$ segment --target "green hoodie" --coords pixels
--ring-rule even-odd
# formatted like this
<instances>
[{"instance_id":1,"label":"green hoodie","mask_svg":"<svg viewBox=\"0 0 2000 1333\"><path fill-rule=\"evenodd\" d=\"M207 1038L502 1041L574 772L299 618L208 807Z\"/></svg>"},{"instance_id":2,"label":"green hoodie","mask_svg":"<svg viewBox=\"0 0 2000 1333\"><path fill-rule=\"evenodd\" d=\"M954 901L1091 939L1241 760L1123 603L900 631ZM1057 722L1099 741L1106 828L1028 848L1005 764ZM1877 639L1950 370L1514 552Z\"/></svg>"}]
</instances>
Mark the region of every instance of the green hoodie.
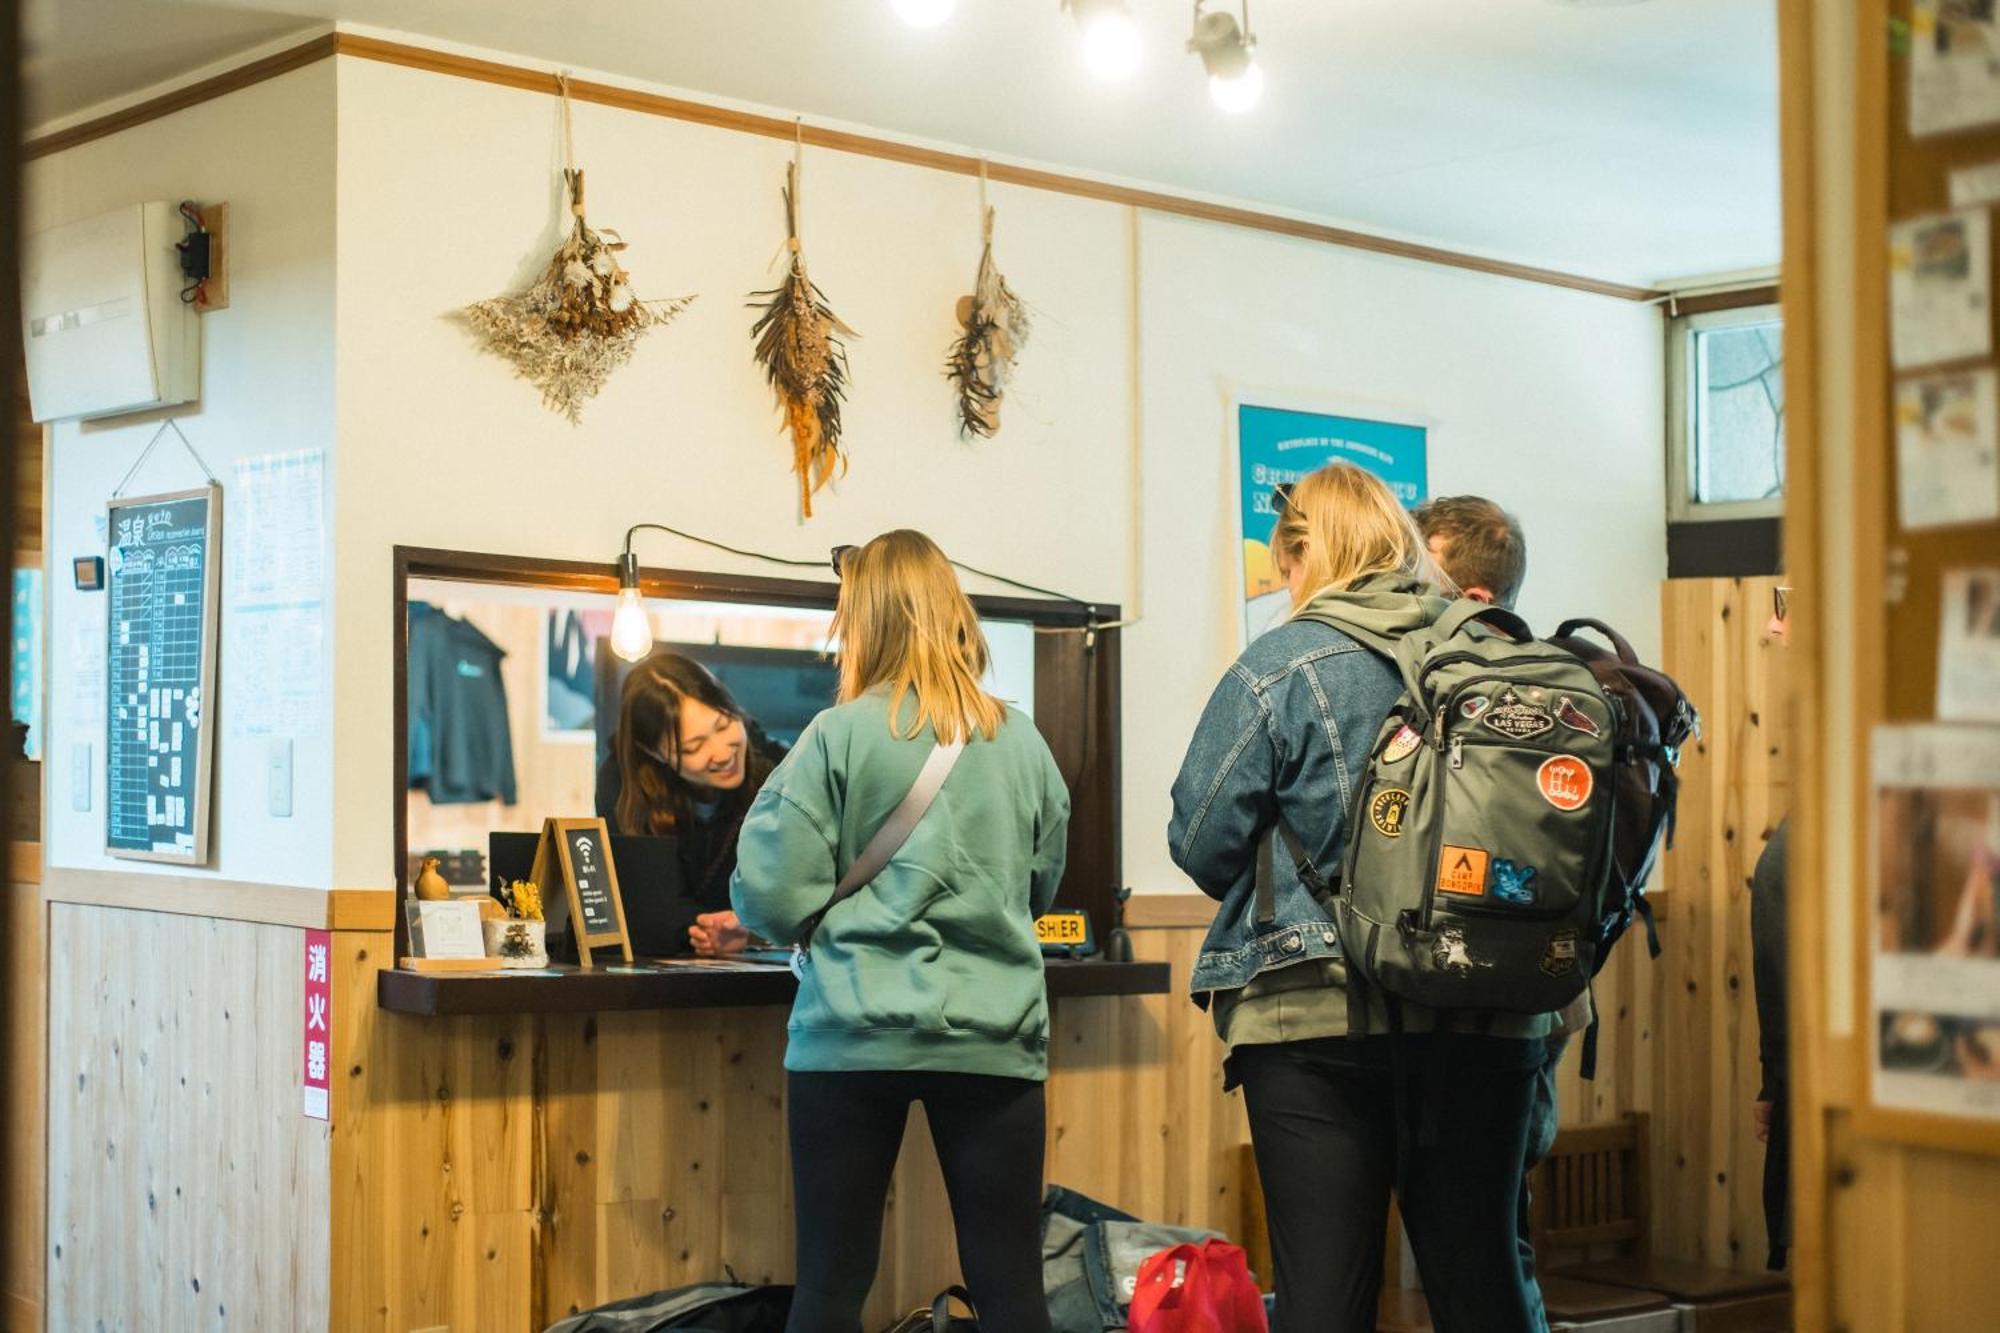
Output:
<instances>
[{"instance_id":1,"label":"green hoodie","mask_svg":"<svg viewBox=\"0 0 2000 1333\"><path fill-rule=\"evenodd\" d=\"M992 741L974 737L909 839L872 882L828 912L817 929L788 1027L787 1069L798 1071L926 1070L1046 1079L1048 1035L1047 999L1034 918L1049 909L1063 872L1070 801L1066 785L1032 719L1012 708ZM761 788L742 826L730 900L746 926L776 943L794 943L805 920L828 903L841 876L907 792L935 742L929 729L907 741L890 733L886 695L878 691L819 714Z\"/></svg>"}]
</instances>

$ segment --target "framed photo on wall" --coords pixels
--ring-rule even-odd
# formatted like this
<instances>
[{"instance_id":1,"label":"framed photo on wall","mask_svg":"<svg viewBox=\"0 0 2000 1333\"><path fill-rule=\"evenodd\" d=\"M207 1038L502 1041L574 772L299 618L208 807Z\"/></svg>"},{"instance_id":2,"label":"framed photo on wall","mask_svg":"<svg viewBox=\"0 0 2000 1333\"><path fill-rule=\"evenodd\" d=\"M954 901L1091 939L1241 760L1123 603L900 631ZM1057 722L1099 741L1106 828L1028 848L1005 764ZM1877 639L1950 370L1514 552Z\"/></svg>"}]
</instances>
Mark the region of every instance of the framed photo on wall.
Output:
<instances>
[{"instance_id":1,"label":"framed photo on wall","mask_svg":"<svg viewBox=\"0 0 2000 1333\"><path fill-rule=\"evenodd\" d=\"M1276 519L1271 502L1274 485L1296 481L1332 461L1349 461L1379 476L1407 508L1427 499L1427 446L1432 423L1418 414L1356 402L1322 401L1305 403L1285 394L1242 390L1232 394L1228 414L1236 494L1235 515L1244 644L1254 639L1282 619L1290 607L1288 592L1271 557L1270 542Z\"/></svg>"},{"instance_id":2,"label":"framed photo on wall","mask_svg":"<svg viewBox=\"0 0 2000 1333\"><path fill-rule=\"evenodd\" d=\"M2000 727L1941 724L1878 727L1873 737L1868 938L1869 971L1863 1024L1869 1052L1865 1122L1884 1136L2000 1151Z\"/></svg>"}]
</instances>

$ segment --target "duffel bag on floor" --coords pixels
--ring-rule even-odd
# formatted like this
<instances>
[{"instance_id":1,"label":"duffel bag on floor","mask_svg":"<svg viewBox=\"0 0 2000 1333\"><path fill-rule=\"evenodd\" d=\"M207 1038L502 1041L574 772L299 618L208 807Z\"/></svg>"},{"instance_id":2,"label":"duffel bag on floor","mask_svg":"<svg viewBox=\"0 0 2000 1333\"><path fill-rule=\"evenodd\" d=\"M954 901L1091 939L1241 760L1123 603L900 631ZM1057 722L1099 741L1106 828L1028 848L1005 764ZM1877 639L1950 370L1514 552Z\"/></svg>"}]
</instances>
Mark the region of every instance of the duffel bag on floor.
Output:
<instances>
[{"instance_id":1,"label":"duffel bag on floor","mask_svg":"<svg viewBox=\"0 0 2000 1333\"><path fill-rule=\"evenodd\" d=\"M750 1286L734 1283L704 1283L613 1302L570 1316L550 1326L549 1333L783 1333L792 1302L792 1286Z\"/></svg>"}]
</instances>

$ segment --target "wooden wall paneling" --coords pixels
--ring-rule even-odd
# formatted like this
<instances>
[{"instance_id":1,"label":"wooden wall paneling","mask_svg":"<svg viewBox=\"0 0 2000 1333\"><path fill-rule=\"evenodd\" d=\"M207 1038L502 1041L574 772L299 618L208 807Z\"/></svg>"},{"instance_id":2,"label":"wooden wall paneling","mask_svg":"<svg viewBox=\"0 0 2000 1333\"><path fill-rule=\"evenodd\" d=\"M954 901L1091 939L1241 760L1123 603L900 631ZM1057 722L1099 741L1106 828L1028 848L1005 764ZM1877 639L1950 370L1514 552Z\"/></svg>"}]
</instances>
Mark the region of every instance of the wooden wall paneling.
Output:
<instances>
[{"instance_id":1,"label":"wooden wall paneling","mask_svg":"<svg viewBox=\"0 0 2000 1333\"><path fill-rule=\"evenodd\" d=\"M1146 961L1165 961L1171 964L1176 990L1166 996L1146 998L1145 1005L1158 1024L1150 1039L1158 1043L1155 1067L1163 1091L1145 1104L1153 1121L1145 1130L1157 1134L1163 1165L1160 1176L1161 1197L1157 1220L1234 1232L1242 1208L1238 1148L1249 1142L1247 1119L1240 1094L1223 1094L1223 1048L1209 1014L1190 1003L1184 988L1198 955L1205 928L1177 928L1134 932L1135 958Z\"/></svg>"},{"instance_id":2,"label":"wooden wall paneling","mask_svg":"<svg viewBox=\"0 0 2000 1333\"><path fill-rule=\"evenodd\" d=\"M353 931L334 934L330 973L333 1015L333 1062L329 1182L331 1292L328 1327L387 1333L393 1304L388 1253L393 1240L380 1199L392 1183L384 1081L394 1077L389 1035L380 1029L408 1022L378 1009L374 1001L375 972L393 953L392 931ZM421 1036L421 1027L408 1024L411 1037Z\"/></svg>"},{"instance_id":3,"label":"wooden wall paneling","mask_svg":"<svg viewBox=\"0 0 2000 1333\"><path fill-rule=\"evenodd\" d=\"M1629 972L1620 998L1642 1009L1649 988L1660 996L1652 1087L1623 1109L1654 1111L1654 1247L1658 1253L1720 1267L1755 1270L1764 1260L1761 1202L1762 1150L1751 1131L1750 1109L1761 1081L1749 935L1749 881L1758 856L1786 803L1785 749L1774 737L1782 713L1776 664L1782 649L1763 637L1774 578L1746 580L1673 580L1662 591L1667 667L1703 714L1704 735L1683 760L1678 836L1662 870L1670 919L1662 928L1661 973L1650 988ZM1635 1083L1646 1076L1637 1060L1628 1068Z\"/></svg>"},{"instance_id":4,"label":"wooden wall paneling","mask_svg":"<svg viewBox=\"0 0 2000 1333\"><path fill-rule=\"evenodd\" d=\"M0 1327L25 1330L42 1328L45 1297L46 1022L45 909L39 883L15 881L0 888L0 988L6 1023L4 1090L0 1090L0 1143L7 1155L0 1209L8 1224L0 1234Z\"/></svg>"},{"instance_id":5,"label":"wooden wall paneling","mask_svg":"<svg viewBox=\"0 0 2000 1333\"><path fill-rule=\"evenodd\" d=\"M1691 1260L1703 1258L1700 1234L1708 1125L1706 1109L1711 1091L1701 1043L1706 1034L1707 973L1705 940L1711 895L1709 869L1714 857L1716 785L1712 756L1727 703L1717 671L1714 593L1708 581L1671 581L1663 594L1663 636L1667 649L1665 665L1703 714L1706 732L1682 763L1677 846L1664 860L1663 874L1673 907L1673 928L1664 935L1661 960L1669 974L1660 1026L1662 1061L1674 1079L1656 1119L1653 1237L1657 1252Z\"/></svg>"},{"instance_id":6,"label":"wooden wall paneling","mask_svg":"<svg viewBox=\"0 0 2000 1333\"><path fill-rule=\"evenodd\" d=\"M773 1282L790 1270L792 1198L786 1120L784 1055L786 1010L745 1012L741 1016L758 1020L738 1025L735 1044L729 1054L723 1104L724 1154L729 1186L724 1195L721 1228L723 1254L745 1281Z\"/></svg>"},{"instance_id":7,"label":"wooden wall paneling","mask_svg":"<svg viewBox=\"0 0 2000 1333\"><path fill-rule=\"evenodd\" d=\"M51 957L74 961L50 975L50 1047L48 1319L49 1327L207 1327L226 1322L251 1327L323 1327L328 1296L326 1209L326 1127L302 1117L298 1088L304 943L297 929L64 904L50 910Z\"/></svg>"},{"instance_id":8,"label":"wooden wall paneling","mask_svg":"<svg viewBox=\"0 0 2000 1333\"><path fill-rule=\"evenodd\" d=\"M543 1042L537 1058L543 1074L539 1152L539 1258L534 1271L540 1282L541 1326L596 1303L603 1279L598 1266L600 1219L598 1204L598 1015L547 1015L542 1021Z\"/></svg>"}]
</instances>

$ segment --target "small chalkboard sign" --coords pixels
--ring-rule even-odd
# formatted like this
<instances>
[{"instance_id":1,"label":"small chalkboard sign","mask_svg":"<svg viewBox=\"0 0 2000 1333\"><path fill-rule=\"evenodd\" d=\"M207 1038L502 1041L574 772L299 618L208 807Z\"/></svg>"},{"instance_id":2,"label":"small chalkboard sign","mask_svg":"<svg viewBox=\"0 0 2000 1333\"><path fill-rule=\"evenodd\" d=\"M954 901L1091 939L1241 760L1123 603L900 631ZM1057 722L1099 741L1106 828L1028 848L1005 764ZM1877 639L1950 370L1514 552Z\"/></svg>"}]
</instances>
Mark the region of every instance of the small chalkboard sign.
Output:
<instances>
[{"instance_id":1,"label":"small chalkboard sign","mask_svg":"<svg viewBox=\"0 0 2000 1333\"><path fill-rule=\"evenodd\" d=\"M105 764L107 768L106 849L112 856L205 866L208 857L211 756L213 748L220 556L221 487L213 484L194 490L110 500L108 507L108 630Z\"/></svg>"},{"instance_id":2,"label":"small chalkboard sign","mask_svg":"<svg viewBox=\"0 0 2000 1333\"><path fill-rule=\"evenodd\" d=\"M592 968L592 949L612 944L620 945L624 961L630 963L633 959L606 823L603 819L552 819L546 819L531 874L547 903L559 880L569 903L571 927L581 967Z\"/></svg>"}]
</instances>

